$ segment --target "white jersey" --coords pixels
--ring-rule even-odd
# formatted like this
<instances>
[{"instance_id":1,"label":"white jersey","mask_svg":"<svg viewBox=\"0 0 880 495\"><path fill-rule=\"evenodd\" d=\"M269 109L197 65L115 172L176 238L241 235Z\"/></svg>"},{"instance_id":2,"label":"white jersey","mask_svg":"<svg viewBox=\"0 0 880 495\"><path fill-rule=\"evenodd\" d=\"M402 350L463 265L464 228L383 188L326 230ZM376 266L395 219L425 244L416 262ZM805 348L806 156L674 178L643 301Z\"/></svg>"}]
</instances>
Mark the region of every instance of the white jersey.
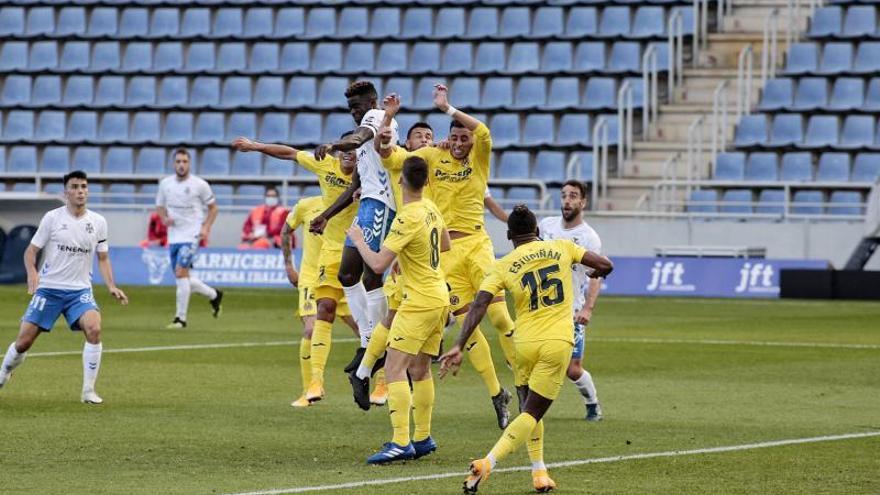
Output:
<instances>
[{"instance_id":1,"label":"white jersey","mask_svg":"<svg viewBox=\"0 0 880 495\"><path fill-rule=\"evenodd\" d=\"M541 238L545 240L554 239L567 239L595 254L601 254L601 241L596 231L585 222L570 229L564 229L563 220L561 216L545 217L538 225ZM589 285L588 268L580 264L575 264L573 268L573 287L576 293L574 308L575 313L582 309L586 301L585 294Z\"/></svg>"},{"instance_id":2,"label":"white jersey","mask_svg":"<svg viewBox=\"0 0 880 495\"><path fill-rule=\"evenodd\" d=\"M160 181L155 205L165 207L169 218L173 220L173 224L168 226L168 244L187 243L196 243L205 216L205 208L216 201L208 182L191 174L184 180L178 180L177 175L166 177Z\"/></svg>"},{"instance_id":3,"label":"white jersey","mask_svg":"<svg viewBox=\"0 0 880 495\"><path fill-rule=\"evenodd\" d=\"M361 198L372 198L384 203L392 210L396 210L392 187L388 173L384 167L380 156L374 147L373 139L370 139L359 147L357 151L357 168L361 185ZM376 109L371 109L365 114L359 126L371 129L374 137L379 133L385 115L384 110ZM398 139L398 123L392 118L391 128L392 132L392 143L396 143Z\"/></svg>"},{"instance_id":4,"label":"white jersey","mask_svg":"<svg viewBox=\"0 0 880 495\"><path fill-rule=\"evenodd\" d=\"M79 290L91 288L91 280L94 252L108 252L109 248L107 241L108 232L106 220L103 216L87 209L81 217L74 217L65 205L45 213L35 234L29 243L43 250L43 262L40 271L38 288L70 290Z\"/></svg>"}]
</instances>

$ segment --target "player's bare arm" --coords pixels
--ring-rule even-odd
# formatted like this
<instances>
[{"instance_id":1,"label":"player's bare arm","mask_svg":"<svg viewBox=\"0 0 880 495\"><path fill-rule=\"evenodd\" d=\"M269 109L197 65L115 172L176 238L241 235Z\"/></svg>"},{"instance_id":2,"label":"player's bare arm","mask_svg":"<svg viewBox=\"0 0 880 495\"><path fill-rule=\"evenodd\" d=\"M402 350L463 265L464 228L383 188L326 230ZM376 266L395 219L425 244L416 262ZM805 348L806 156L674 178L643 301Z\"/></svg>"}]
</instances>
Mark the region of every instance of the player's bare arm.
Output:
<instances>
[{"instance_id":1,"label":"player's bare arm","mask_svg":"<svg viewBox=\"0 0 880 495\"><path fill-rule=\"evenodd\" d=\"M610 259L604 256L586 250L580 262L583 265L593 269L592 273L588 274L590 278L603 278L610 274L613 270L613 264Z\"/></svg>"},{"instance_id":2,"label":"player's bare arm","mask_svg":"<svg viewBox=\"0 0 880 495\"><path fill-rule=\"evenodd\" d=\"M378 253L373 251L365 242L362 231L358 226L351 226L347 232L348 237L355 245L362 257L365 263L376 273L383 273L389 268L396 258L397 255L389 249L383 246Z\"/></svg>"},{"instance_id":3,"label":"player's bare arm","mask_svg":"<svg viewBox=\"0 0 880 495\"><path fill-rule=\"evenodd\" d=\"M585 303L583 307L575 316L575 322L579 324L587 325L591 322L592 315L602 284L601 279L595 278L591 278L585 293Z\"/></svg>"},{"instance_id":4,"label":"player's bare arm","mask_svg":"<svg viewBox=\"0 0 880 495\"><path fill-rule=\"evenodd\" d=\"M264 143L243 137L239 137L231 143L232 148L238 151L245 152L255 151L283 160L287 160L294 161L299 150L290 146L278 144Z\"/></svg>"},{"instance_id":5,"label":"player's bare arm","mask_svg":"<svg viewBox=\"0 0 880 495\"><path fill-rule=\"evenodd\" d=\"M440 377L443 378L450 372L455 376L459 370L462 360L462 350L465 344L484 317L490 304L495 296L487 291L479 291L472 304L462 325L462 329L456 342L450 350L440 357L441 362Z\"/></svg>"},{"instance_id":6,"label":"player's bare arm","mask_svg":"<svg viewBox=\"0 0 880 495\"><path fill-rule=\"evenodd\" d=\"M299 275L292 262L291 249L291 242L290 242L292 230L286 221L282 228L281 235L282 251L285 269L288 279L294 287L298 287L298 277Z\"/></svg>"},{"instance_id":7,"label":"player's bare arm","mask_svg":"<svg viewBox=\"0 0 880 495\"><path fill-rule=\"evenodd\" d=\"M29 244L24 253L23 259L27 274L27 291L29 295L33 295L35 292L39 284L39 272L37 268L37 261L41 249L32 244Z\"/></svg>"},{"instance_id":8,"label":"player's bare arm","mask_svg":"<svg viewBox=\"0 0 880 495\"><path fill-rule=\"evenodd\" d=\"M309 231L318 234L322 234L329 220L341 212L346 208L355 200L355 196L359 191L361 187L360 178L356 167L352 174L352 178L351 185L341 194L337 198L332 205L310 222Z\"/></svg>"},{"instance_id":9,"label":"player's bare arm","mask_svg":"<svg viewBox=\"0 0 880 495\"><path fill-rule=\"evenodd\" d=\"M442 84L436 84L434 91L434 104L437 109L448 114L455 120L462 124L469 130L474 131L480 125L480 121L466 113L451 106L448 95L448 88Z\"/></svg>"},{"instance_id":10,"label":"player's bare arm","mask_svg":"<svg viewBox=\"0 0 880 495\"><path fill-rule=\"evenodd\" d=\"M358 127L354 132L335 142L320 145L314 151L314 155L317 160L321 160L329 154L338 151L345 152L354 150L373 138L374 134L373 130L367 127Z\"/></svg>"},{"instance_id":11,"label":"player's bare arm","mask_svg":"<svg viewBox=\"0 0 880 495\"><path fill-rule=\"evenodd\" d=\"M218 208L216 202L215 202L208 205L208 211L205 220L202 225L200 231L199 237L207 241L208 237L209 239L211 229L214 222L218 214Z\"/></svg>"},{"instance_id":12,"label":"player's bare arm","mask_svg":"<svg viewBox=\"0 0 880 495\"><path fill-rule=\"evenodd\" d=\"M111 295L119 302L123 305L127 305L129 301L125 293L121 289L116 286L113 275L109 254L108 252L97 252L98 268Z\"/></svg>"},{"instance_id":13,"label":"player's bare arm","mask_svg":"<svg viewBox=\"0 0 880 495\"><path fill-rule=\"evenodd\" d=\"M451 238L447 229L443 228L440 240L440 248L441 252L445 252L451 250Z\"/></svg>"},{"instance_id":14,"label":"player's bare arm","mask_svg":"<svg viewBox=\"0 0 880 495\"><path fill-rule=\"evenodd\" d=\"M488 196L484 198L484 203L485 207L489 210L492 215L502 222L507 223L508 217L508 213L491 197Z\"/></svg>"}]
</instances>

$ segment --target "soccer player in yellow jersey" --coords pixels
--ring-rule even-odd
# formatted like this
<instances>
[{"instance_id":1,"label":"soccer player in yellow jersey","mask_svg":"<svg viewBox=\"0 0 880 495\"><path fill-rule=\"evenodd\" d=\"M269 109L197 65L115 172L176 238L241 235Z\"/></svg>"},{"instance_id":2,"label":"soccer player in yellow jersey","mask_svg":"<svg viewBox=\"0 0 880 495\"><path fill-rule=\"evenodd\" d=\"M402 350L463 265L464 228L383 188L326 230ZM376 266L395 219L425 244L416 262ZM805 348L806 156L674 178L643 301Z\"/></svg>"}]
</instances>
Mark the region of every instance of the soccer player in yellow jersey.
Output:
<instances>
[{"instance_id":1,"label":"soccer player in yellow jersey","mask_svg":"<svg viewBox=\"0 0 880 495\"><path fill-rule=\"evenodd\" d=\"M436 444L430 435L431 416L434 402L434 387L430 368L431 358L439 353L443 327L449 313L449 294L440 263L441 251L449 246L449 238L442 216L434 203L422 197L422 191L428 180L428 165L422 158L413 157L406 160L402 171L403 203L379 252L374 252L365 241L361 228L351 227L347 234L369 267L377 273L385 272L396 258L404 275L404 299L398 310L389 332L385 368L389 391L388 403L394 435L392 441L384 444L382 450L366 460L370 464L382 464L421 457L436 450ZM410 442L410 412L412 408L414 431ZM412 380L412 393L407 376Z\"/></svg>"},{"instance_id":2,"label":"soccer player in yellow jersey","mask_svg":"<svg viewBox=\"0 0 880 495\"><path fill-rule=\"evenodd\" d=\"M479 484L488 477L497 462L527 442L532 466L533 487L539 492L547 492L556 487L543 462L543 416L557 396L565 378L572 351L574 330L572 317L575 294L572 287L572 264L582 264L589 268L589 277L605 277L612 271L613 265L606 257L592 253L566 239L543 241L539 240L536 216L525 206L518 204L508 218L508 238L514 243L515 249L499 260L482 284L456 344L442 357L441 378L449 371L456 373L461 362L463 347L483 317L494 294L504 288L513 295L517 315L515 374L521 412L510 424L487 456L472 462L464 487L466 493L476 493Z\"/></svg>"},{"instance_id":3,"label":"soccer player in yellow jersey","mask_svg":"<svg viewBox=\"0 0 880 495\"><path fill-rule=\"evenodd\" d=\"M327 223L323 235L323 241L318 262L318 279L315 295L317 303L317 315L312 334L310 355L312 378L306 394L306 399L310 402L320 401L324 395L324 373L331 346L332 324L336 317L338 306L345 297L338 276L346 230L355 218L357 205L349 205ZM240 151L257 151L280 159L296 161L299 165L315 174L318 178L325 208L333 202L350 187L357 160L354 151L341 152L339 157L328 155L320 160L316 160L313 154L283 145L261 143L244 138L237 138L231 146Z\"/></svg>"},{"instance_id":4,"label":"soccer player in yellow jersey","mask_svg":"<svg viewBox=\"0 0 880 495\"><path fill-rule=\"evenodd\" d=\"M490 238L485 232L484 219L484 201L488 183L492 145L491 133L486 125L469 115L449 105L447 88L439 83L434 90L434 105L453 118L446 147L424 147L410 153L393 145L382 149L383 165L390 171L399 168L407 156L420 156L429 163L431 178L431 193L447 224L452 241L451 250L443 255L442 266L451 289L451 307L456 316L465 315L481 281L495 262L494 251ZM503 429L507 426L509 416L507 406L512 396L501 387L496 374L488 341L478 329L466 347L470 362L483 379L491 396L499 427ZM509 315L503 294L494 299L489 314L493 324L498 330L506 361L511 362L513 358L512 338L516 327ZM400 107L399 99L391 95L384 102L386 116L396 114Z\"/></svg>"}]
</instances>

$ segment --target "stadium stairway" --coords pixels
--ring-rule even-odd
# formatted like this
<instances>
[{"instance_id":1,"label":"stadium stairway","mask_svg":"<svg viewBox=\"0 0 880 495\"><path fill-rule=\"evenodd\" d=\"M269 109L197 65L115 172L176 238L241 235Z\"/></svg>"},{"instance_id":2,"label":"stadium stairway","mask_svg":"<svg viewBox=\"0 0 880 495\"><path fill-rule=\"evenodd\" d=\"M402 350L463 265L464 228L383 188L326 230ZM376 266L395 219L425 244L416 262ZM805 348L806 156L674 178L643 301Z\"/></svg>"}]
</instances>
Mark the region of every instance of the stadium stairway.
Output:
<instances>
[{"instance_id":1,"label":"stadium stairway","mask_svg":"<svg viewBox=\"0 0 880 495\"><path fill-rule=\"evenodd\" d=\"M753 85L749 104L753 106L758 102L762 88L760 78L764 22L774 9L779 10L779 35L777 59L780 63L784 58L785 38L784 27L788 20L785 15L787 4L785 0L744 0L733 2L731 13L724 18L723 29L719 32L716 26L711 26L706 45L700 52L697 68L686 59L682 85L677 87L671 102L660 104L657 121L652 124L645 140L638 130L640 123L636 124L632 158L624 161L618 177L612 178L615 174L609 174L608 195L600 199L599 209L618 211L633 211L646 209L655 184L663 178L664 163L672 156L679 154L681 158L675 162L674 176L682 180L686 175L689 128L697 117L703 116L703 124L699 128L703 138L702 166L694 168L703 171L694 178L708 179L711 159L711 138L709 130L712 117L714 92L720 83L727 80L727 105L729 113L725 130L729 144L732 140L736 120L736 92L738 56L744 47L751 44L753 52ZM682 202L685 198L683 189L676 197L668 199ZM805 15L800 20L801 33L806 29L807 19ZM715 23L714 11L710 13L711 23ZM661 94L667 92L661 79ZM641 116L637 114L634 120L639 121Z\"/></svg>"}]
</instances>

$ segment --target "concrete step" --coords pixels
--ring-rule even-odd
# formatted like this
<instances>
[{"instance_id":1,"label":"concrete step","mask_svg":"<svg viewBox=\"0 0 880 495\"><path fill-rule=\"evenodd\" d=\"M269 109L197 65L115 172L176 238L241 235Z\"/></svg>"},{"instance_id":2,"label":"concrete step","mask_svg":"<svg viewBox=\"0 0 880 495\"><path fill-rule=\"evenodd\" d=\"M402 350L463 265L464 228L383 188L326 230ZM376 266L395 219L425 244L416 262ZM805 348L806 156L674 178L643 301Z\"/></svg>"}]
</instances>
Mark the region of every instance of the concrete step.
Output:
<instances>
[{"instance_id":1,"label":"concrete step","mask_svg":"<svg viewBox=\"0 0 880 495\"><path fill-rule=\"evenodd\" d=\"M765 20L774 8L778 9L779 14L777 24L780 34L784 34L785 30L789 26L790 22L788 17L787 6L785 2L776 5L744 4L737 3L733 7L731 15L725 17L723 25L723 32L728 33L743 32L758 33L762 33L765 24ZM808 19L805 11L801 16L798 23L802 32L808 27Z\"/></svg>"}]
</instances>

